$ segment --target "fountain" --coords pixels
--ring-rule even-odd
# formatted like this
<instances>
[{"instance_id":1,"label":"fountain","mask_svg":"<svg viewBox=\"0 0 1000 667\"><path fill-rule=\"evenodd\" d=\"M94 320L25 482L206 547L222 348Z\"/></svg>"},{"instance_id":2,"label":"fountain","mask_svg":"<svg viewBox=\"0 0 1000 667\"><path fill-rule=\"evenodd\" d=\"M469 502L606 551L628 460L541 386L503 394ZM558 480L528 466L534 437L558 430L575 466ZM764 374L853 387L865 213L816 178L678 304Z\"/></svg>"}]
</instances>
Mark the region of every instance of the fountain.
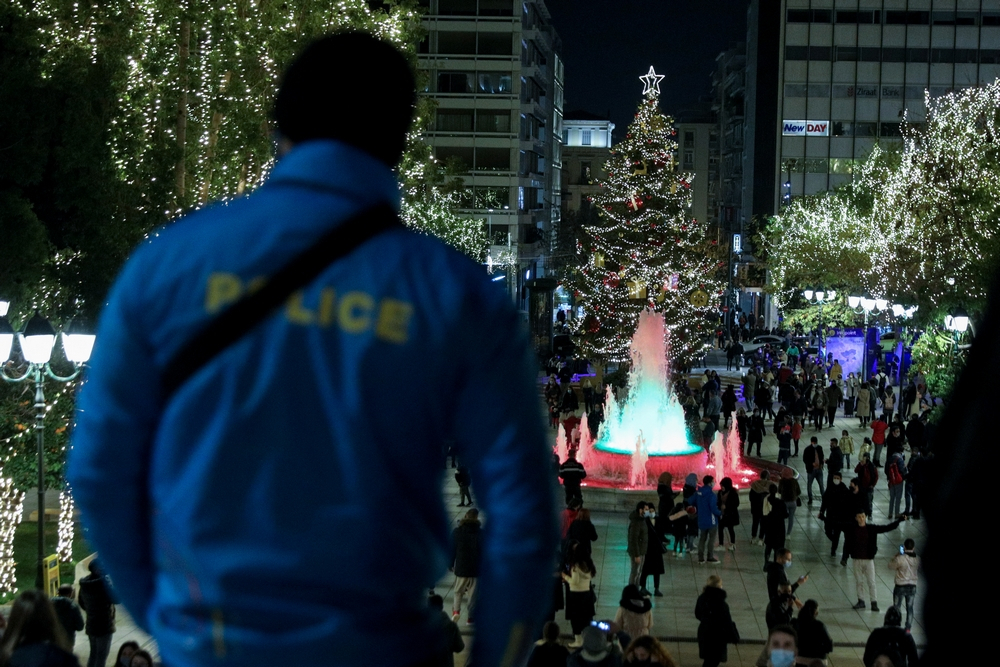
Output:
<instances>
[{"instance_id":1,"label":"fountain","mask_svg":"<svg viewBox=\"0 0 1000 667\"><path fill-rule=\"evenodd\" d=\"M586 415L581 422L577 460L586 466L588 473L584 486L643 491L654 489L661 474L668 471L675 480L682 480L692 471L700 478L705 474L713 474L717 487L722 478L729 476L737 488L745 488L756 478L760 468L774 468L775 464L755 459L752 464L744 460L735 416L729 429L718 432L708 448L691 441L683 409L671 391L668 335L662 315L647 310L642 313L630 347L632 365L629 374L629 393L619 401L608 386L605 399L605 417L596 438L592 438ZM557 452L564 461L567 444L573 442L572 434L565 434L561 425L557 437Z\"/></svg>"}]
</instances>

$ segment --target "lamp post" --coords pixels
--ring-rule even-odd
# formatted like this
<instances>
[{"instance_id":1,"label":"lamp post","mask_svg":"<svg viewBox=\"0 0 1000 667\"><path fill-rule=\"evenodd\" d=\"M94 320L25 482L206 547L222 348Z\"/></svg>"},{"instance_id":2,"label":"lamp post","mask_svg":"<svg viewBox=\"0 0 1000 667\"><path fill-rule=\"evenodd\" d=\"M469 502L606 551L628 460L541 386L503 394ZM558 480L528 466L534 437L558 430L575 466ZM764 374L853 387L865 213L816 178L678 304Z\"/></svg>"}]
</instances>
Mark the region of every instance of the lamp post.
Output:
<instances>
[{"instance_id":1,"label":"lamp post","mask_svg":"<svg viewBox=\"0 0 1000 667\"><path fill-rule=\"evenodd\" d=\"M42 590L44 578L45 538L44 420L47 409L44 391L44 376L60 382L71 382L79 376L83 365L89 359L96 336L86 331L79 321L72 323L61 336L65 356L74 366L74 372L65 377L56 374L49 364L56 337L56 333L51 324L37 312L26 323L23 331L16 336L27 368L21 376L11 377L0 366L0 376L5 381L14 383L28 381L34 382L35 431L37 448L38 522L36 587ZM0 363L5 365L10 358L15 335L5 316L9 306L8 302L0 301Z\"/></svg>"},{"instance_id":2,"label":"lamp post","mask_svg":"<svg viewBox=\"0 0 1000 667\"><path fill-rule=\"evenodd\" d=\"M824 337L823 320L823 307L824 303L832 302L836 296L836 290L825 290L821 287L816 289L805 289L802 294L808 303L815 305L819 305L819 339L818 350L825 363L825 347L823 344Z\"/></svg>"},{"instance_id":3,"label":"lamp post","mask_svg":"<svg viewBox=\"0 0 1000 667\"><path fill-rule=\"evenodd\" d=\"M869 352L868 343L868 334L869 314L874 311L883 310L888 303L884 300L880 299L876 300L867 295L850 295L848 298L848 304L850 308L859 314L863 312L865 317L864 324L864 357L865 361L862 376L862 381L867 381L870 370Z\"/></svg>"}]
</instances>

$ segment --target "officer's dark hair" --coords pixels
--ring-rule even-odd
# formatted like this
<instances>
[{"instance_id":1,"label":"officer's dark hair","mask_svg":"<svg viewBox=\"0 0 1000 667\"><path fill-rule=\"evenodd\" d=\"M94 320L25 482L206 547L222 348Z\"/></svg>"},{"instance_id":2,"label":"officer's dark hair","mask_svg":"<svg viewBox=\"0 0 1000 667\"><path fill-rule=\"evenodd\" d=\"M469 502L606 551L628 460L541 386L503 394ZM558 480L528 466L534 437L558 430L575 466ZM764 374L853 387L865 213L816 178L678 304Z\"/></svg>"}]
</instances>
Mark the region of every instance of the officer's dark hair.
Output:
<instances>
[{"instance_id":1,"label":"officer's dark hair","mask_svg":"<svg viewBox=\"0 0 1000 667\"><path fill-rule=\"evenodd\" d=\"M411 66L399 50L367 33L346 32L324 36L310 43L286 69L275 101L274 114L280 134L293 143L314 139L337 139L365 151L391 167L397 164L405 148L406 134L412 121L416 97L414 76Z\"/></svg>"}]
</instances>

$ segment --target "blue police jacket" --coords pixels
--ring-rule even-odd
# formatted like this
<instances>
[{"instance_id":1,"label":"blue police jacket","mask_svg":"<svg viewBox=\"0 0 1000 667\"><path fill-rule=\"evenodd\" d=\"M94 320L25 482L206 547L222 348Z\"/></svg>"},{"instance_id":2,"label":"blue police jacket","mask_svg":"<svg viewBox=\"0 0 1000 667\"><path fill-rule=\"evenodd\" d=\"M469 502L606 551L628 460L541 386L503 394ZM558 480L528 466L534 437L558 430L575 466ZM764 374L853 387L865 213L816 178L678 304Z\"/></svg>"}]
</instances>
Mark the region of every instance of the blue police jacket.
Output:
<instances>
[{"instance_id":1,"label":"blue police jacket","mask_svg":"<svg viewBox=\"0 0 1000 667\"><path fill-rule=\"evenodd\" d=\"M697 511L698 525L699 529L704 530L710 529L718 524L718 520L722 513L718 506L717 496L710 486L700 486L695 494Z\"/></svg>"},{"instance_id":2,"label":"blue police jacket","mask_svg":"<svg viewBox=\"0 0 1000 667\"><path fill-rule=\"evenodd\" d=\"M487 523L483 539L474 661L482 667L525 654L551 599L551 561L557 538L551 453L547 451L528 340L511 301L474 262L432 238L403 229L383 233L333 265L257 327L195 374L168 402L161 396L160 376L173 354L224 307L274 272L333 225L378 202L399 206L399 186L391 169L356 148L327 140L301 143L277 163L269 180L248 197L200 210L152 235L129 259L103 308L90 369L81 393L68 475L91 540L136 621L156 637L165 664L179 667L210 665L413 665L436 651L440 613L427 609L425 592L447 571L450 529L441 494L444 469L442 443L450 439L471 473Z\"/></svg>"}]
</instances>

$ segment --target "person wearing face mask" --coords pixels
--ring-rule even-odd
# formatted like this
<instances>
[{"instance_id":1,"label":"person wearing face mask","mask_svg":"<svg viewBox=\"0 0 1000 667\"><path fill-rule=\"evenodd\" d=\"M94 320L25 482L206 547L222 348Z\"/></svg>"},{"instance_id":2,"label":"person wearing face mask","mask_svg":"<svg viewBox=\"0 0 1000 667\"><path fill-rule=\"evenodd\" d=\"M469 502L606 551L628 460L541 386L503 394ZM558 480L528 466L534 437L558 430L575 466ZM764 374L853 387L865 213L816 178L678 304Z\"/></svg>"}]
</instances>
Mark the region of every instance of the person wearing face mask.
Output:
<instances>
[{"instance_id":1,"label":"person wearing face mask","mask_svg":"<svg viewBox=\"0 0 1000 667\"><path fill-rule=\"evenodd\" d=\"M139 649L139 644L132 640L124 642L120 647L115 662L115 667L130 667L131 661L133 656Z\"/></svg>"},{"instance_id":2,"label":"person wearing face mask","mask_svg":"<svg viewBox=\"0 0 1000 667\"><path fill-rule=\"evenodd\" d=\"M858 507L855 493L842 482L842 473L838 472L831 475L831 483L823 497L819 513L819 519L824 521L825 533L831 541L830 557L835 557L845 525L856 512ZM846 565L848 554L845 541L845 547L842 557L841 565Z\"/></svg>"},{"instance_id":3,"label":"person wearing face mask","mask_svg":"<svg viewBox=\"0 0 1000 667\"><path fill-rule=\"evenodd\" d=\"M765 611L765 618L768 629L784 624L791 623L796 604L800 604L794 595L790 584L781 584L778 589L777 596L772 600L768 604Z\"/></svg>"},{"instance_id":4,"label":"person wearing face mask","mask_svg":"<svg viewBox=\"0 0 1000 667\"><path fill-rule=\"evenodd\" d=\"M657 515L653 503L647 503L645 514L645 521L647 529L647 547L641 570L641 589L649 596L649 590L645 585L647 580L651 575L653 582L653 595L659 597L663 595L660 589L660 578L665 572L663 557L664 550L662 536L657 527Z\"/></svg>"},{"instance_id":5,"label":"person wearing face mask","mask_svg":"<svg viewBox=\"0 0 1000 667\"><path fill-rule=\"evenodd\" d=\"M790 583L787 577L787 570L792 567L793 555L790 550L782 548L776 551L776 561L767 563L764 570L767 574L767 588L769 596L769 600L773 600L777 597L780 586L787 584L791 585L791 592L794 592L801 585L808 581L808 575L800 576L794 583Z\"/></svg>"},{"instance_id":6,"label":"person wearing face mask","mask_svg":"<svg viewBox=\"0 0 1000 667\"><path fill-rule=\"evenodd\" d=\"M769 630L768 637L763 651L755 664L758 667L792 667L796 662L798 651L798 636L796 630L791 625L779 625Z\"/></svg>"}]
</instances>

